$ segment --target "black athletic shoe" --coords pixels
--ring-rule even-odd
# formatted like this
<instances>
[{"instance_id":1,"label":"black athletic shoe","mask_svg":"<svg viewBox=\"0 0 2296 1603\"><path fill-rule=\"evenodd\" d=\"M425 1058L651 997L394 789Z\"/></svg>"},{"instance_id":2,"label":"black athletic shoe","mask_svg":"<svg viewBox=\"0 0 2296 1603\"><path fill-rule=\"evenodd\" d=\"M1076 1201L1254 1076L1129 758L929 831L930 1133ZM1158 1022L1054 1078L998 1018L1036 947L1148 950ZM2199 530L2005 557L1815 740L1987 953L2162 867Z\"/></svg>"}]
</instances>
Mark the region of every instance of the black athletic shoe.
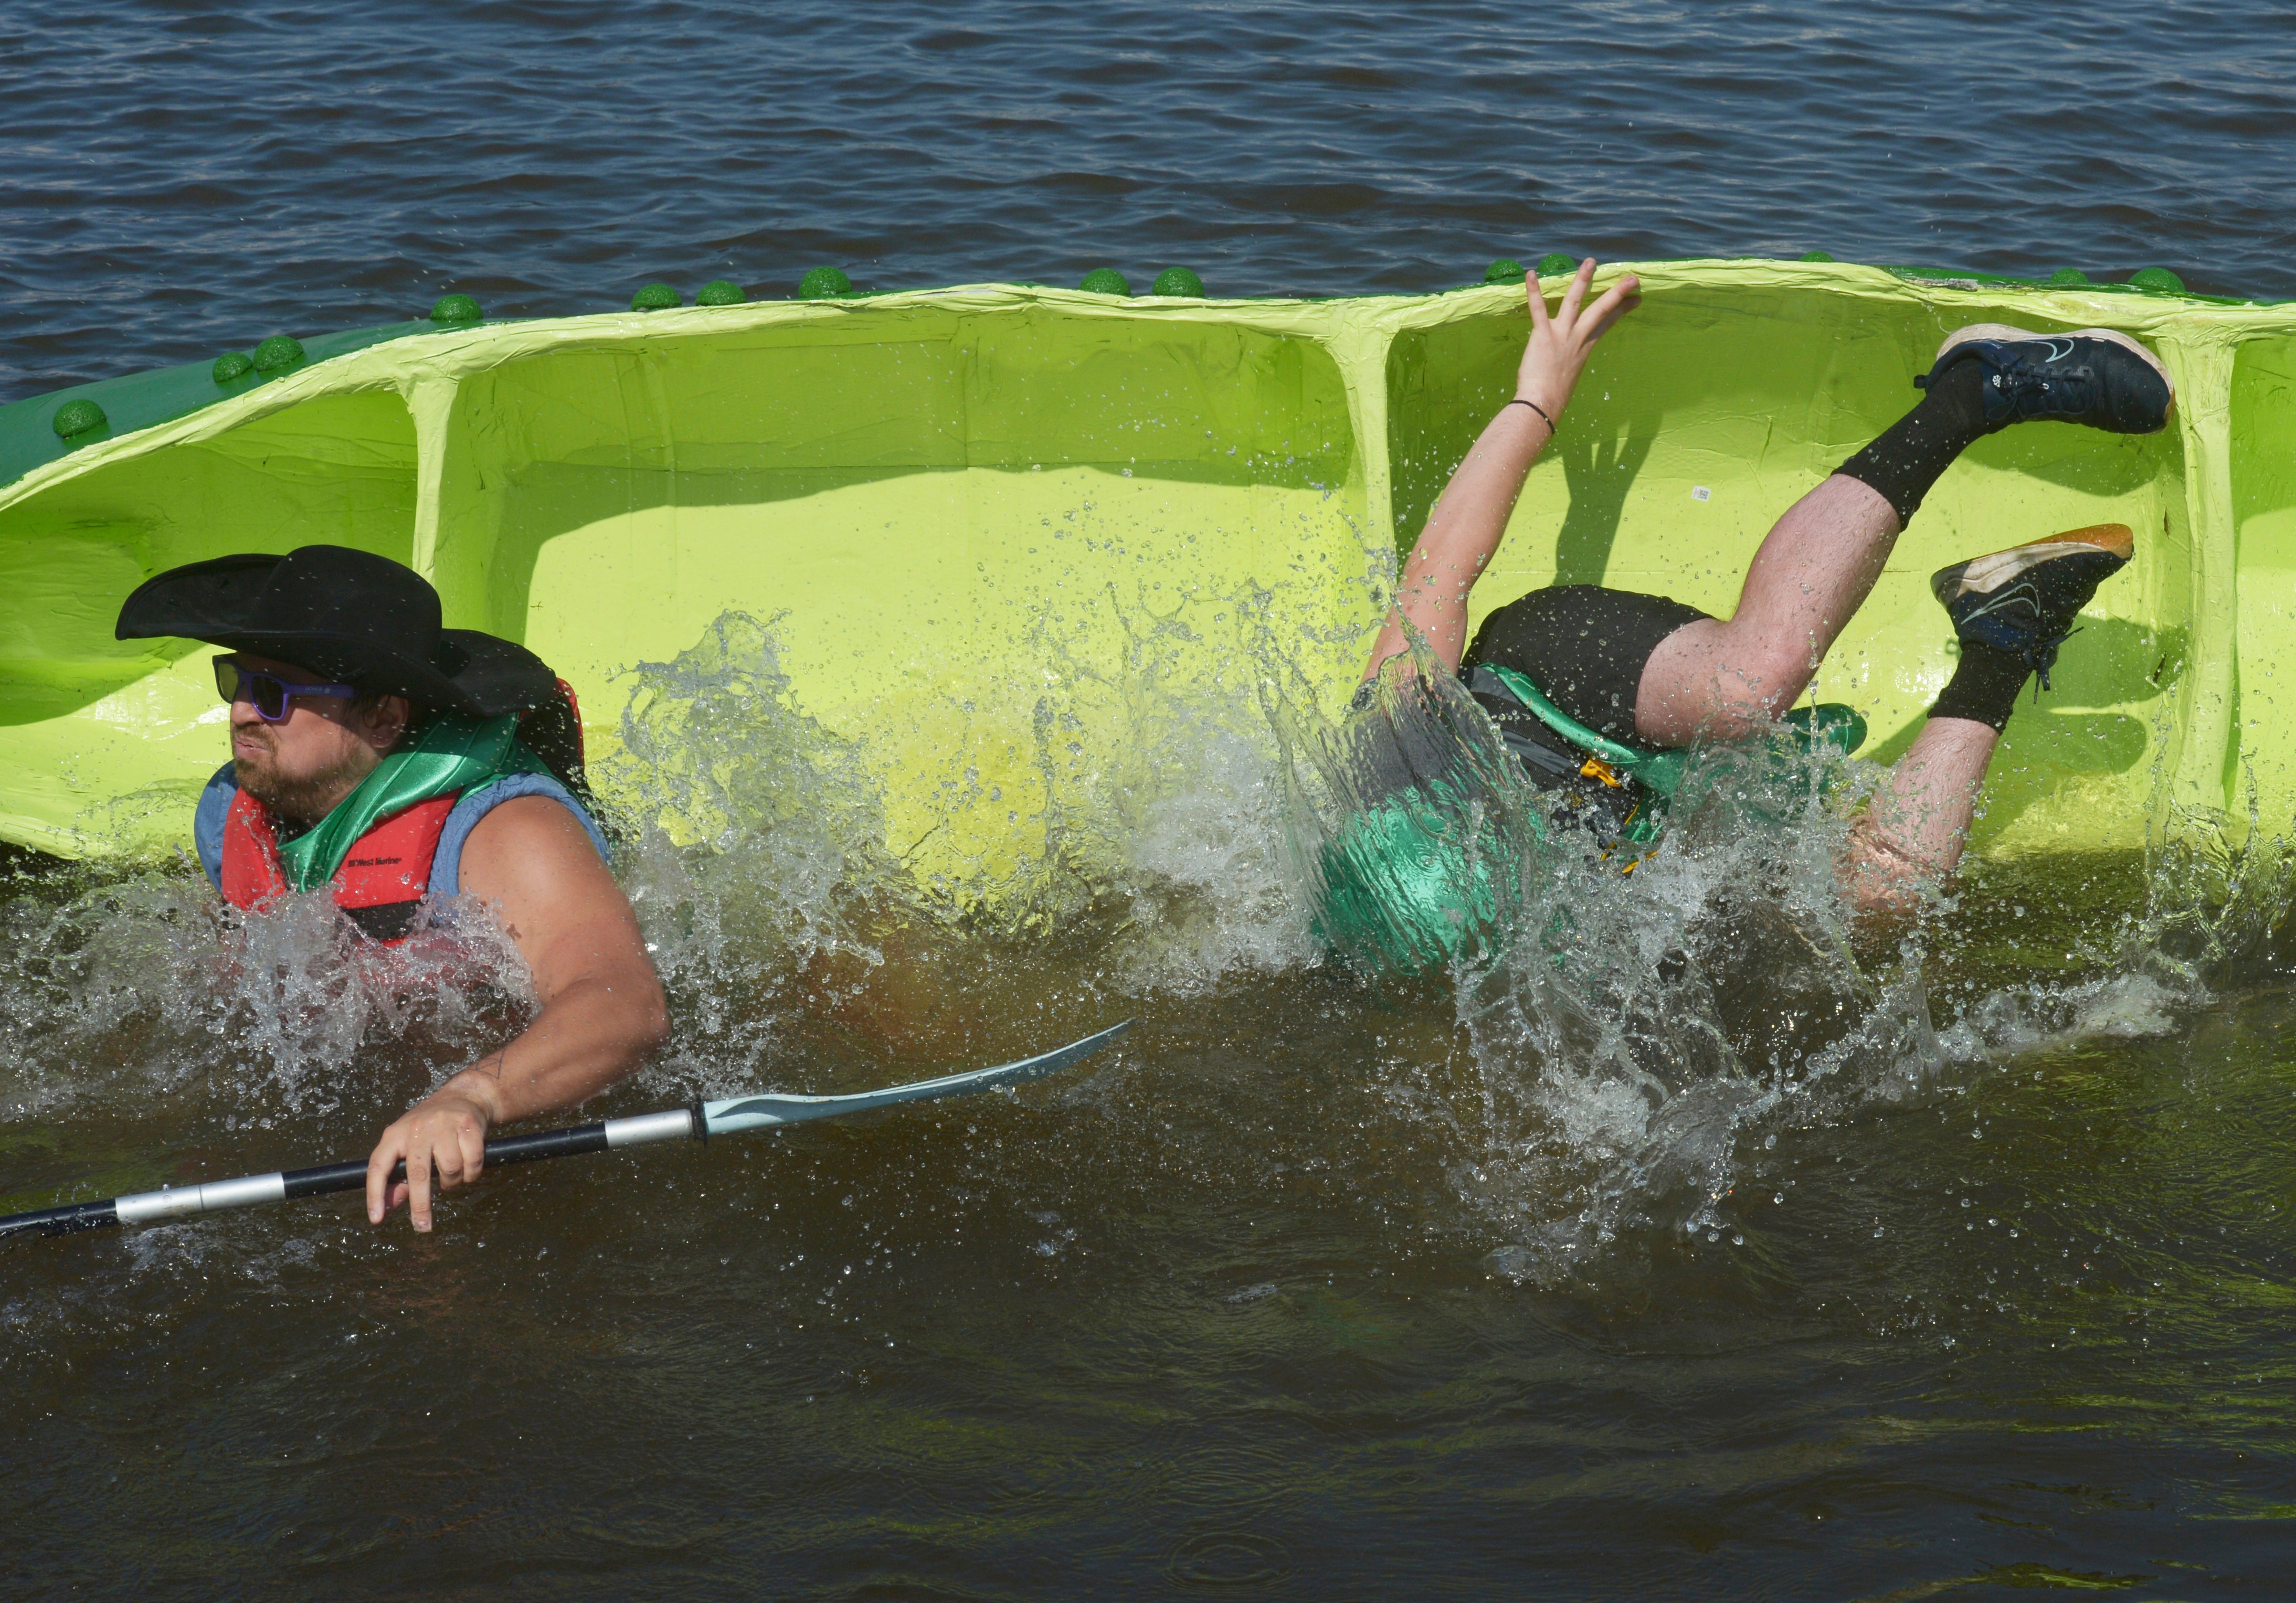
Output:
<instances>
[{"instance_id":1,"label":"black athletic shoe","mask_svg":"<svg viewBox=\"0 0 2296 1603\"><path fill-rule=\"evenodd\" d=\"M1964 642L1978 642L2016 657L2038 671L2042 688L2048 688L2050 669L2078 615L2103 581L2127 563L2133 553L2133 534L2126 525L2106 524L2071 531L1952 565L1933 575L1931 586Z\"/></svg>"},{"instance_id":2,"label":"black athletic shoe","mask_svg":"<svg viewBox=\"0 0 2296 1603\"><path fill-rule=\"evenodd\" d=\"M2173 387L2162 364L2132 338L2111 331L2089 329L2065 335L2042 335L2006 325L1974 324L1956 331L1943 343L1929 374L1914 381L1918 388L1931 387L1948 368L1962 361L1977 361L1982 368L1982 400L1988 433L2018 421L2048 420L2074 422L2120 434L2150 434L2164 428L2173 403Z\"/></svg>"}]
</instances>

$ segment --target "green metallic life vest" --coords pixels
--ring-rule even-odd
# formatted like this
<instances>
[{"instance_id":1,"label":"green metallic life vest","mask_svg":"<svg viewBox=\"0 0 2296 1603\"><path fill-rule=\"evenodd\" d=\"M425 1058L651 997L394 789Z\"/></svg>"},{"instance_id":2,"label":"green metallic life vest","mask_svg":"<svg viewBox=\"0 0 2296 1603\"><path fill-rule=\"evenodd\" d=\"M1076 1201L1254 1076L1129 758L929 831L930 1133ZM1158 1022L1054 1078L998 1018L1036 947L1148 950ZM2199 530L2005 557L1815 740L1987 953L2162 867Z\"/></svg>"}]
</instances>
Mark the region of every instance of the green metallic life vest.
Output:
<instances>
[{"instance_id":1,"label":"green metallic life vest","mask_svg":"<svg viewBox=\"0 0 2296 1603\"><path fill-rule=\"evenodd\" d=\"M1460 958L1491 935L1513 928L1521 855L1546 844L1552 827L1540 808L1509 806L1471 762L1398 790L1348 816L1316 854L1319 887L1311 924L1327 945L1379 970L1404 974L1428 973ZM1591 761L1590 775L1637 787L1640 799L1604 855L1627 873L1655 849L1692 759L1688 750L1634 747L1606 737L1571 718L1519 671L1480 664L1548 729ZM1821 745L1845 756L1858 749L1868 733L1866 721L1847 705L1824 704L1792 709L1779 721L1792 740L1781 757L1806 759Z\"/></svg>"},{"instance_id":2,"label":"green metallic life vest","mask_svg":"<svg viewBox=\"0 0 2296 1603\"><path fill-rule=\"evenodd\" d=\"M1634 747L1611 740L1577 722L1549 699L1527 675L1500 664L1478 665L1497 677L1546 727L1620 776L1633 781L1645 790L1649 802L1629 820L1620 838L1628 845L1653 846L1663 832L1668 810L1678 791L1691 755L1688 749ZM1821 744L1847 756L1862 748L1869 730L1865 719L1846 704L1830 703L1792 708L1778 720L1783 731L1793 738L1792 757L1806 758Z\"/></svg>"},{"instance_id":3,"label":"green metallic life vest","mask_svg":"<svg viewBox=\"0 0 2296 1603\"><path fill-rule=\"evenodd\" d=\"M308 831L277 848L288 885L302 892L329 882L357 840L378 821L437 797L462 791L504 773L549 772L544 763L517 740L518 718L514 714L487 720L449 714L435 719L411 746L385 757L344 800Z\"/></svg>"}]
</instances>

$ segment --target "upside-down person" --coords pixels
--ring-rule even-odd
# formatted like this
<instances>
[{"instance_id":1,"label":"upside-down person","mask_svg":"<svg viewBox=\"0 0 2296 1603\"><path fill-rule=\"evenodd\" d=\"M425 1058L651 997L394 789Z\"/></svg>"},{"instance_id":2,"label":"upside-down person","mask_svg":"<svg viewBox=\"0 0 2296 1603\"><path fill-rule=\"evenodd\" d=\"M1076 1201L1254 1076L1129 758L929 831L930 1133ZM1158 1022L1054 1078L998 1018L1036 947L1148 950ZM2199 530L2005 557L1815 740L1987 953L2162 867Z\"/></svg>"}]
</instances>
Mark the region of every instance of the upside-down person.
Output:
<instances>
[{"instance_id":1,"label":"upside-down person","mask_svg":"<svg viewBox=\"0 0 2296 1603\"><path fill-rule=\"evenodd\" d=\"M2013 425L2050 421L2128 435L2164 428L2174 399L2165 369L2133 339L2103 330L2048 337L2000 325L1971 325L1945 339L1912 411L1801 498L1774 525L1751 559L1734 616L1720 620L1673 600L1578 585L1538 590L1490 613L1469 646L1466 635L1469 593L1495 554L1532 462L1552 436L1597 339L1636 304L1637 281L1629 274L1588 303L1595 262L1585 261L1551 317L1535 276L1526 285L1532 326L1513 397L1496 412L1438 500L1403 571L1395 603L1365 667L1366 686L1418 636L1439 668L1461 675L1536 786L1573 791L1633 787L1591 756L1596 743L1646 753L1770 730L1808 685L1819 662L1876 582L1899 534L1939 476L1976 439ZM2108 524L2038 540L1947 567L1931 583L1958 634L1960 659L1923 726L1853 827L1840 879L1861 915L1902 912L1921 885L1949 873L1959 861L1988 761L2029 679L2047 676L2081 607L2133 553L2129 529ZM1613 821L1641 799L1610 796Z\"/></svg>"},{"instance_id":2,"label":"upside-down person","mask_svg":"<svg viewBox=\"0 0 2296 1603\"><path fill-rule=\"evenodd\" d=\"M490 906L529 968L540 1010L519 1036L462 1070L384 1130L368 1165L368 1214L377 1224L404 1202L417 1231L431 1229L433 1193L477 1178L489 1128L579 1103L634 1070L667 1035L665 1000L629 904L605 866L606 840L581 802L580 739L570 693L539 659L515 643L475 631L443 629L438 593L407 567L355 549L312 544L284 555L233 555L168 570L142 585L122 606L119 638L183 637L229 648L213 660L218 691L230 704L231 757L201 795L193 830L203 866L226 900L251 912L292 892L325 890L360 932L385 942L406 935L426 900L466 894Z\"/></svg>"}]
</instances>

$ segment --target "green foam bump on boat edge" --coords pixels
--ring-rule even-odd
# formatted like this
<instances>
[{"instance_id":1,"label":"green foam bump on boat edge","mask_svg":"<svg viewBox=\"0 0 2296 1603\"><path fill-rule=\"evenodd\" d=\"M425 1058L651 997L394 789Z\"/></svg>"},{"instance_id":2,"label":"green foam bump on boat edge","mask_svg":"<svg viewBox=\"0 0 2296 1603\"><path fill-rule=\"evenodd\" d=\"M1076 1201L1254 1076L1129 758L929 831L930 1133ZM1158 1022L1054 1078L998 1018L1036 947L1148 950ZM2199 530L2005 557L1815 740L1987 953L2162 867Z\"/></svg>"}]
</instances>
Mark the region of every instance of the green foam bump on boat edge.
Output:
<instances>
[{"instance_id":1,"label":"green foam bump on boat edge","mask_svg":"<svg viewBox=\"0 0 2296 1603\"><path fill-rule=\"evenodd\" d=\"M843 270L832 266L821 266L810 269L803 275L799 287L799 299L808 300L828 299L850 295L853 288L850 279Z\"/></svg>"},{"instance_id":2,"label":"green foam bump on boat edge","mask_svg":"<svg viewBox=\"0 0 2296 1603\"><path fill-rule=\"evenodd\" d=\"M696 295L696 305L703 307L719 307L743 304L746 300L746 294L741 286L728 280L720 279L705 285Z\"/></svg>"},{"instance_id":3,"label":"green foam bump on boat edge","mask_svg":"<svg viewBox=\"0 0 2296 1603\"><path fill-rule=\"evenodd\" d=\"M450 293L439 298L434 304L429 315L433 323L444 325L467 324L482 321L483 314L480 305L472 296L461 293Z\"/></svg>"},{"instance_id":4,"label":"green foam bump on boat edge","mask_svg":"<svg viewBox=\"0 0 2296 1603\"><path fill-rule=\"evenodd\" d=\"M1828 264L1835 262L1836 258L1831 254L1822 249L1814 249L1803 253L1799 258L1802 263Z\"/></svg>"},{"instance_id":5,"label":"green foam bump on boat edge","mask_svg":"<svg viewBox=\"0 0 2296 1603\"><path fill-rule=\"evenodd\" d=\"M253 370L266 374L285 372L301 364L306 359L306 351L301 342L291 335L278 334L266 339L255 347L250 358Z\"/></svg>"},{"instance_id":6,"label":"green foam bump on boat edge","mask_svg":"<svg viewBox=\"0 0 2296 1603\"><path fill-rule=\"evenodd\" d=\"M682 304L682 297L675 288L664 282L652 282L644 286L634 294L630 305L632 310L644 312L673 308Z\"/></svg>"},{"instance_id":7,"label":"green foam bump on boat edge","mask_svg":"<svg viewBox=\"0 0 2296 1603\"><path fill-rule=\"evenodd\" d=\"M94 402L84 398L68 401L57 408L52 418L52 429L61 439L70 440L106 428L109 421L102 407Z\"/></svg>"},{"instance_id":8,"label":"green foam bump on boat edge","mask_svg":"<svg viewBox=\"0 0 2296 1603\"><path fill-rule=\"evenodd\" d=\"M232 350L218 356L211 364L210 373L213 382L218 386L230 385L255 372L255 364L249 354Z\"/></svg>"},{"instance_id":9,"label":"green foam bump on boat edge","mask_svg":"<svg viewBox=\"0 0 2296 1603\"><path fill-rule=\"evenodd\" d=\"M1525 278L1527 270L1521 262L1513 258L1503 258L1493 260L1487 268L1483 281L1488 284L1519 283Z\"/></svg>"},{"instance_id":10,"label":"green foam bump on boat edge","mask_svg":"<svg viewBox=\"0 0 2296 1603\"><path fill-rule=\"evenodd\" d=\"M1542 256L1538 264L1538 272L1541 278L1560 275L1569 275L1577 270L1578 264L1577 259L1560 252L1550 252Z\"/></svg>"},{"instance_id":11,"label":"green foam bump on boat edge","mask_svg":"<svg viewBox=\"0 0 2296 1603\"><path fill-rule=\"evenodd\" d=\"M2079 287L2090 285L2091 281L2087 274L2079 269L2070 267L2062 267L2050 274L2044 282L2050 287Z\"/></svg>"},{"instance_id":12,"label":"green foam bump on boat edge","mask_svg":"<svg viewBox=\"0 0 2296 1603\"><path fill-rule=\"evenodd\" d=\"M1114 267L1102 266L1086 272L1078 287L1086 292L1128 297L1131 294L1129 281Z\"/></svg>"},{"instance_id":13,"label":"green foam bump on boat edge","mask_svg":"<svg viewBox=\"0 0 2296 1603\"><path fill-rule=\"evenodd\" d=\"M1152 282L1150 294L1160 297L1201 298L1206 294L1204 285L1199 274L1185 267L1173 266L1162 270Z\"/></svg>"},{"instance_id":14,"label":"green foam bump on boat edge","mask_svg":"<svg viewBox=\"0 0 2296 1603\"><path fill-rule=\"evenodd\" d=\"M2133 274L2128 282L2136 288L2159 292L2183 293L2185 287L2180 276L2168 269L2155 266L2141 270Z\"/></svg>"}]
</instances>

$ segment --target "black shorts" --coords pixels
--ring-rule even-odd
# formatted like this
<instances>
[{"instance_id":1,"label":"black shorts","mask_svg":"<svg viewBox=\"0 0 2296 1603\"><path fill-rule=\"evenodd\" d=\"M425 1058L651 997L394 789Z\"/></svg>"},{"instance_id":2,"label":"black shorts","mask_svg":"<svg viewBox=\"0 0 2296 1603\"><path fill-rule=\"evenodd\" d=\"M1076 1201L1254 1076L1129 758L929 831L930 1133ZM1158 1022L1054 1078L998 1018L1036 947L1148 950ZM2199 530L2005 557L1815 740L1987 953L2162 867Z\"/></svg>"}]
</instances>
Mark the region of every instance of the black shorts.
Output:
<instances>
[{"instance_id":1,"label":"black shorts","mask_svg":"<svg viewBox=\"0 0 2296 1603\"><path fill-rule=\"evenodd\" d=\"M1640 679L1651 656L1663 640L1685 624L1711 616L1672 599L1586 585L1563 585L1537 590L1490 614L1477 634L1461 666L1463 676L1479 664L1493 664L1523 674L1564 712L1582 724L1621 743L1638 744L1634 721Z\"/></svg>"}]
</instances>

